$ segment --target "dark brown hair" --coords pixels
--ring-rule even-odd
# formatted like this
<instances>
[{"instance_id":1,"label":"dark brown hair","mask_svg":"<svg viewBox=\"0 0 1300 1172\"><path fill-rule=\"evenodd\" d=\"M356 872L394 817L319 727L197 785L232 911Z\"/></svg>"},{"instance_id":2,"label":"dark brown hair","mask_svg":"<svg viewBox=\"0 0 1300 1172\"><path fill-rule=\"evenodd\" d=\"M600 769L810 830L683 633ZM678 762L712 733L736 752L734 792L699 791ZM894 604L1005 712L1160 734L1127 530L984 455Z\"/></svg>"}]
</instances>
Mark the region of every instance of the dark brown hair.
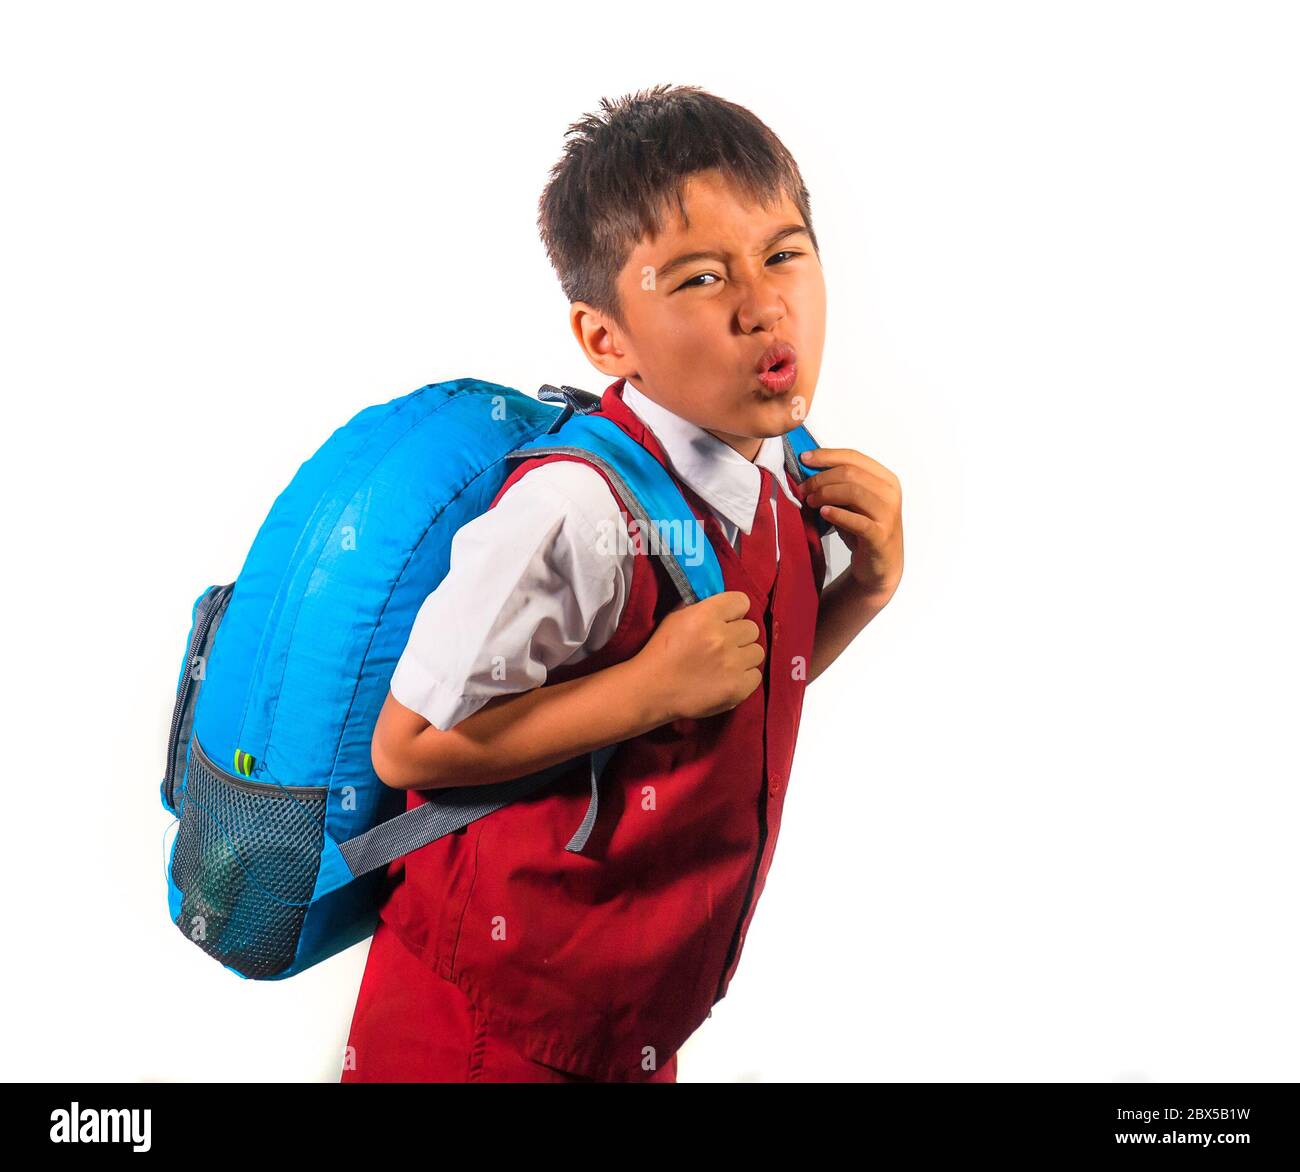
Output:
<instances>
[{"instance_id":1,"label":"dark brown hair","mask_svg":"<svg viewBox=\"0 0 1300 1172\"><path fill-rule=\"evenodd\" d=\"M569 302L585 301L625 327L615 281L636 243L644 236L654 239L663 226L662 217L671 202L683 215L682 184L689 175L700 171L717 169L757 203L770 208L784 192L799 209L815 250L819 251L811 220L808 194L795 161L776 135L749 110L692 86L664 85L613 100L601 98L601 114L589 114L568 126L564 155L554 166L539 202L538 226L544 246Z\"/></svg>"}]
</instances>

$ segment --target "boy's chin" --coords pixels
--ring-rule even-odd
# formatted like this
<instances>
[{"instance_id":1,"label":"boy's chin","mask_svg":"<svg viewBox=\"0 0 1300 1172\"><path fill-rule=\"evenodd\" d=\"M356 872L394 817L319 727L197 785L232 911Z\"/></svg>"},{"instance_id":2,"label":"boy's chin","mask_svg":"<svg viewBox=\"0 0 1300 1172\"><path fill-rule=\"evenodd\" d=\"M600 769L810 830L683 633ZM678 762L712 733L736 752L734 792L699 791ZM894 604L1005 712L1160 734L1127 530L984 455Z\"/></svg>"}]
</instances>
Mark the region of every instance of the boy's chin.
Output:
<instances>
[{"instance_id":1,"label":"boy's chin","mask_svg":"<svg viewBox=\"0 0 1300 1172\"><path fill-rule=\"evenodd\" d=\"M801 425L809 407L808 403L794 388L787 392L776 394L757 392L753 403L745 413L746 430L755 438L766 438L783 435Z\"/></svg>"}]
</instances>

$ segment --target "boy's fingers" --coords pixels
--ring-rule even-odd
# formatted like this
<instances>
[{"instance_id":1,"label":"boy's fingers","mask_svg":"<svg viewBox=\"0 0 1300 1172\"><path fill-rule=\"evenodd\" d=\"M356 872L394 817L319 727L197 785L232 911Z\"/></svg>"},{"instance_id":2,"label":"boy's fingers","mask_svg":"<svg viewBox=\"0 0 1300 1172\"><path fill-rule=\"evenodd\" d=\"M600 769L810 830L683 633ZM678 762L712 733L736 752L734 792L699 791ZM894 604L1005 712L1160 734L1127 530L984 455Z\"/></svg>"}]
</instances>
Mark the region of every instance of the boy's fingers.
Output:
<instances>
[{"instance_id":1,"label":"boy's fingers","mask_svg":"<svg viewBox=\"0 0 1300 1172\"><path fill-rule=\"evenodd\" d=\"M739 605L738 615L743 616L748 611L748 597L741 591L730 590L720 592L693 603L688 603L680 599L671 609L669 613L694 605L706 605L721 612L722 618L737 617L734 613Z\"/></svg>"},{"instance_id":2,"label":"boy's fingers","mask_svg":"<svg viewBox=\"0 0 1300 1172\"><path fill-rule=\"evenodd\" d=\"M673 613L691 606L706 606L718 612L718 617L724 620L731 620L745 617L749 609L749 597L744 591L726 590L710 596L693 604L680 600L667 613Z\"/></svg>"},{"instance_id":3,"label":"boy's fingers","mask_svg":"<svg viewBox=\"0 0 1300 1172\"><path fill-rule=\"evenodd\" d=\"M860 512L877 520L889 517L893 510L893 505L883 494L864 484L846 480L825 486L810 494L805 503L819 508L823 505L836 505Z\"/></svg>"},{"instance_id":4,"label":"boy's fingers","mask_svg":"<svg viewBox=\"0 0 1300 1172\"><path fill-rule=\"evenodd\" d=\"M819 467L825 471L836 465L854 465L880 476L886 480L897 483L898 478L888 467L862 452L852 449L842 449L822 448L809 450L818 454L810 460L805 460L803 456L799 457L810 467Z\"/></svg>"},{"instance_id":5,"label":"boy's fingers","mask_svg":"<svg viewBox=\"0 0 1300 1172\"><path fill-rule=\"evenodd\" d=\"M725 590L704 601L711 603L719 613L720 617L727 620L743 617L749 612L749 601L748 596L745 592L736 590Z\"/></svg>"}]
</instances>

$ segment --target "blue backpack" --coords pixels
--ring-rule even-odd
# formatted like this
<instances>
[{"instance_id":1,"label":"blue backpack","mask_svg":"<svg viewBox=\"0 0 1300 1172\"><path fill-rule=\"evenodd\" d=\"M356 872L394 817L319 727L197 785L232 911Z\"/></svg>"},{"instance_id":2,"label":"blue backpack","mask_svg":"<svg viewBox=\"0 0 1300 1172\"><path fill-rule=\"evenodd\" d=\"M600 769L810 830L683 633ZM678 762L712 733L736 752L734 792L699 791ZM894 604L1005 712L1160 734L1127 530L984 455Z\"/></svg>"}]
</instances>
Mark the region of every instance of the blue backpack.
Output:
<instances>
[{"instance_id":1,"label":"blue backpack","mask_svg":"<svg viewBox=\"0 0 1300 1172\"><path fill-rule=\"evenodd\" d=\"M487 509L517 461L554 451L584 454L608 475L644 532L695 523L694 515L664 467L611 420L591 415L601 399L577 388L543 386L537 400L513 389L471 378L433 384L356 414L303 463L262 524L234 583L208 586L196 599L178 680L160 791L163 806L179 820L166 867L170 918L187 938L242 978L279 979L295 975L374 933L389 863L547 784L579 763L577 757L541 772L499 783L423 791L426 801L406 811L406 794L381 782L371 766L372 733L419 608L447 573L452 538L458 528ZM688 559L668 540L654 547L685 603L698 601L723 590L721 566L707 541ZM591 804L566 849L581 851L596 816L598 782L616 744L590 754ZM797 459L816 443L802 426L785 435L786 464L797 480L813 473Z\"/></svg>"}]
</instances>

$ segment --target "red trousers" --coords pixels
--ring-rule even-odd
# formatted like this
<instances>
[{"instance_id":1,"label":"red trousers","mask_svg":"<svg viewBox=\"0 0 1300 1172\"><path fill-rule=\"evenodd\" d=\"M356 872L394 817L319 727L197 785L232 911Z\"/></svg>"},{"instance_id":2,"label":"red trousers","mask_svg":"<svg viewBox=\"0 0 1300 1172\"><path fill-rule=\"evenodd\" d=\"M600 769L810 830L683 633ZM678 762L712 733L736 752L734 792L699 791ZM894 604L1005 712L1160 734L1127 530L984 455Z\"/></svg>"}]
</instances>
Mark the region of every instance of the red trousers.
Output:
<instances>
[{"instance_id":1,"label":"red trousers","mask_svg":"<svg viewBox=\"0 0 1300 1172\"><path fill-rule=\"evenodd\" d=\"M428 967L409 951L392 928L381 920L372 939L350 1030L341 1082L598 1082L524 1057L508 1043L459 987ZM645 1081L676 1082L676 1053Z\"/></svg>"}]
</instances>

